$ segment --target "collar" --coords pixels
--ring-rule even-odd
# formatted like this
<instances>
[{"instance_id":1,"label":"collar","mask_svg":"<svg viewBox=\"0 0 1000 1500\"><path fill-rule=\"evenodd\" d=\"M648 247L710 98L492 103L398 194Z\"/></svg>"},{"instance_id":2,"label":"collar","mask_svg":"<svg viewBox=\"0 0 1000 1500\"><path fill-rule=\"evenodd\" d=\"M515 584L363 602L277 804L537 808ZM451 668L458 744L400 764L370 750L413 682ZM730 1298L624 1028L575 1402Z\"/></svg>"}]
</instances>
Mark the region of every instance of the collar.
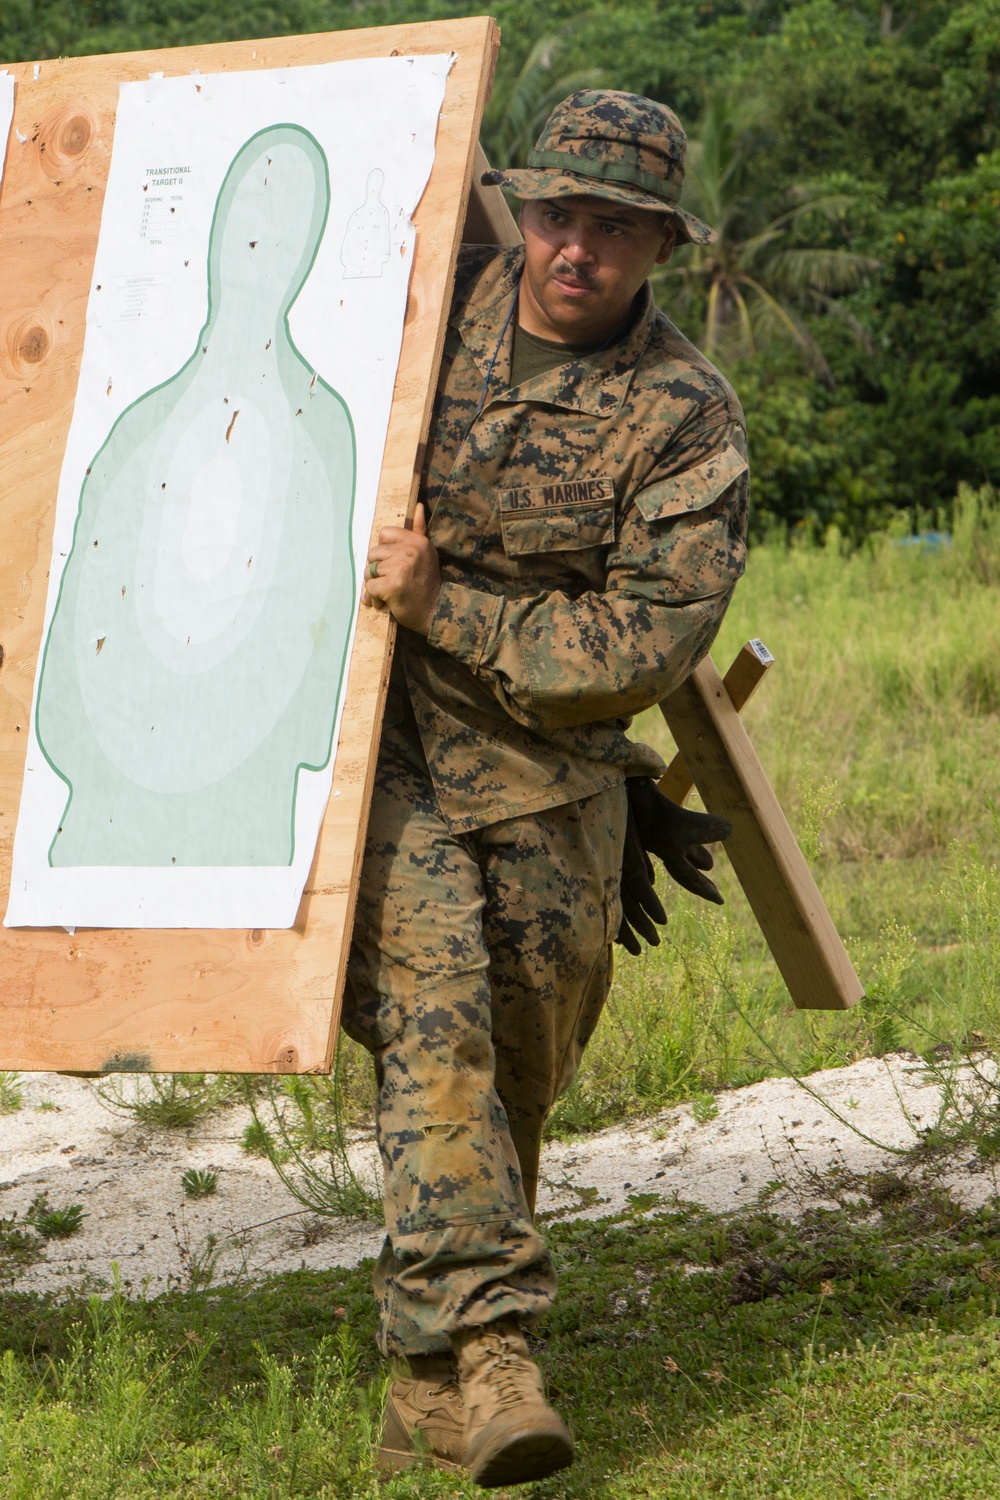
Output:
<instances>
[{"instance_id":1,"label":"collar","mask_svg":"<svg viewBox=\"0 0 1000 1500\"><path fill-rule=\"evenodd\" d=\"M521 246L500 250L475 278L450 321L485 376L496 352L485 407L498 400L514 400L522 396L542 404L553 405L602 417L613 416L625 401L634 370L650 339L657 310L649 282L642 288L640 310L626 335L604 350L569 362L520 385L514 392L509 389L512 341L512 330L508 328L498 352L497 347L523 267L524 252Z\"/></svg>"}]
</instances>

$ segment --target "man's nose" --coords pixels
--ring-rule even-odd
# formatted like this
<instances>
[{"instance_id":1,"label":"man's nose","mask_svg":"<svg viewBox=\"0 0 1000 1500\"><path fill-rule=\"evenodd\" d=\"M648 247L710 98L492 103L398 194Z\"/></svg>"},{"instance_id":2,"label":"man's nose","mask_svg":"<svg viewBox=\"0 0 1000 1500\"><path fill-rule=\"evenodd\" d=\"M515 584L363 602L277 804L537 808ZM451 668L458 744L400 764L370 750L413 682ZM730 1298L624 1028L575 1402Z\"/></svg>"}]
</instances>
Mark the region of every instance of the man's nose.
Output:
<instances>
[{"instance_id":1,"label":"man's nose","mask_svg":"<svg viewBox=\"0 0 1000 1500\"><path fill-rule=\"evenodd\" d=\"M592 238L583 227L573 226L567 230L561 249L564 257L571 263L575 265L580 265L592 263L596 257Z\"/></svg>"}]
</instances>

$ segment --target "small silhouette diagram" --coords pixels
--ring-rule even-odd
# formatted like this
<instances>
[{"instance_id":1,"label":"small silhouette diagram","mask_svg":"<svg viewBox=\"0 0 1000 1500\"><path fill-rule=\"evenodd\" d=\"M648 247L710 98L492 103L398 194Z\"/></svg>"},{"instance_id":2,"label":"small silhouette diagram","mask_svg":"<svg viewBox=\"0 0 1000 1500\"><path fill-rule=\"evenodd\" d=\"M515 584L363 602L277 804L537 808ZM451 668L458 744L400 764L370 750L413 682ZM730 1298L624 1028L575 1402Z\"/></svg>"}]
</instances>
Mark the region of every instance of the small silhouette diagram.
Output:
<instances>
[{"instance_id":1,"label":"small silhouette diagram","mask_svg":"<svg viewBox=\"0 0 1000 1500\"><path fill-rule=\"evenodd\" d=\"M83 480L73 541L44 650L39 686L36 732L44 755L69 790L48 854L52 866L287 866L294 853L294 812L299 770L328 764L356 594L351 536L355 478L355 433L346 404L307 363L293 342L287 318L318 253L330 205L329 171L319 142L299 126L280 123L255 134L234 156L216 202L208 256L208 315L191 356L177 373L139 398L118 418Z\"/></svg>"},{"instance_id":2,"label":"small silhouette diagram","mask_svg":"<svg viewBox=\"0 0 1000 1500\"><path fill-rule=\"evenodd\" d=\"M376 168L368 174L365 202L350 215L341 251L345 279L381 276L390 253L391 237L389 213L381 201L380 193L384 183L384 173Z\"/></svg>"}]
</instances>

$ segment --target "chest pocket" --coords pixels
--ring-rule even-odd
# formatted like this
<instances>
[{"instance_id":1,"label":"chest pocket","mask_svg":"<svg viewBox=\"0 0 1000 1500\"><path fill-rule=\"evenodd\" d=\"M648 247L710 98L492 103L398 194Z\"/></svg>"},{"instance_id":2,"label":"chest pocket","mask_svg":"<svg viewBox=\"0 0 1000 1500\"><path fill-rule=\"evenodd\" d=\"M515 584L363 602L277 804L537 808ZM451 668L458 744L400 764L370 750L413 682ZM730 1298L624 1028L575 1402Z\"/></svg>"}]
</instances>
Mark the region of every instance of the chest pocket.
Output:
<instances>
[{"instance_id":1,"label":"chest pocket","mask_svg":"<svg viewBox=\"0 0 1000 1500\"><path fill-rule=\"evenodd\" d=\"M612 480L578 481L500 492L500 518L504 550L509 559L547 553L581 551L612 545L615 539L614 486Z\"/></svg>"}]
</instances>

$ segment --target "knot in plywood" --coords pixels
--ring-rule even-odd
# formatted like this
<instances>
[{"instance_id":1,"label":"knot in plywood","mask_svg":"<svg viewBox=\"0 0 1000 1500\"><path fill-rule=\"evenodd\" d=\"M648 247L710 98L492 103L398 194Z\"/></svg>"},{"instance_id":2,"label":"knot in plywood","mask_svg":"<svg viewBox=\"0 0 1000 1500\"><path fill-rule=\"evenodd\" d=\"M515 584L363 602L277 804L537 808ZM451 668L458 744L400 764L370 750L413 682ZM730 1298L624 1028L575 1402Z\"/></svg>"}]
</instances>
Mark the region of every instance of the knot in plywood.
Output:
<instances>
[{"instance_id":1,"label":"knot in plywood","mask_svg":"<svg viewBox=\"0 0 1000 1500\"><path fill-rule=\"evenodd\" d=\"M89 121L83 114L75 114L66 123L62 130L58 145L63 154L71 158L76 158L84 152L89 144L93 131Z\"/></svg>"},{"instance_id":2,"label":"knot in plywood","mask_svg":"<svg viewBox=\"0 0 1000 1500\"><path fill-rule=\"evenodd\" d=\"M21 377L34 374L50 352L52 343L51 330L46 315L37 310L28 314L9 326L6 341L8 356L15 375Z\"/></svg>"},{"instance_id":3,"label":"knot in plywood","mask_svg":"<svg viewBox=\"0 0 1000 1500\"><path fill-rule=\"evenodd\" d=\"M49 345L49 337L44 328L36 322L22 332L18 340L17 355L22 362L33 365L41 362L48 351Z\"/></svg>"},{"instance_id":4,"label":"knot in plywood","mask_svg":"<svg viewBox=\"0 0 1000 1500\"><path fill-rule=\"evenodd\" d=\"M46 174L51 178L61 178L78 167L88 153L98 133L96 117L89 106L73 101L54 111L43 121L37 137L39 159Z\"/></svg>"}]
</instances>

